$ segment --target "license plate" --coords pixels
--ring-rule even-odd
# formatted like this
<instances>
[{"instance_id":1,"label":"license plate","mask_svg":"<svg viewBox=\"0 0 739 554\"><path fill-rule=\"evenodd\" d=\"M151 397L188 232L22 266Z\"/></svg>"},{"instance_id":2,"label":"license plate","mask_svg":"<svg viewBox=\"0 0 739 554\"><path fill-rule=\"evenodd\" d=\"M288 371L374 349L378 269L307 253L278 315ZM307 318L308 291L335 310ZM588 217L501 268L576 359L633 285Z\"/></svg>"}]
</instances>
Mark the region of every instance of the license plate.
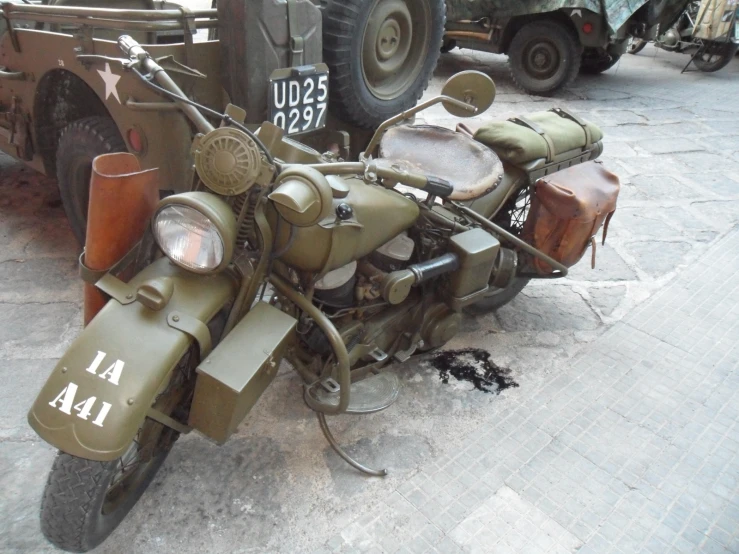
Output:
<instances>
[{"instance_id":1,"label":"license plate","mask_svg":"<svg viewBox=\"0 0 739 554\"><path fill-rule=\"evenodd\" d=\"M325 127L327 114L328 100L328 67L324 64L277 70L272 75L270 79L269 105L270 121L281 128L289 135L304 133Z\"/></svg>"}]
</instances>

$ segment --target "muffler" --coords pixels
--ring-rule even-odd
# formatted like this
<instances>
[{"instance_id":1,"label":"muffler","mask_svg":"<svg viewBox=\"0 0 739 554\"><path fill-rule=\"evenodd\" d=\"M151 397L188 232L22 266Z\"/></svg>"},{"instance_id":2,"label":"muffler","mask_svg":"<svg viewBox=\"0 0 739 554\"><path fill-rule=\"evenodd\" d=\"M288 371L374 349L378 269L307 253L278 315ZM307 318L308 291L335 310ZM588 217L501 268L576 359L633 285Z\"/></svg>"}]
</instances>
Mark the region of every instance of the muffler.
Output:
<instances>
[{"instance_id":1,"label":"muffler","mask_svg":"<svg viewBox=\"0 0 739 554\"><path fill-rule=\"evenodd\" d=\"M109 269L134 247L142 236L159 200L158 185L158 169L141 170L137 157L128 153L114 153L97 156L93 161L91 178L84 262L90 270L101 271ZM86 326L107 302L107 297L91 283L84 283L84 322Z\"/></svg>"}]
</instances>

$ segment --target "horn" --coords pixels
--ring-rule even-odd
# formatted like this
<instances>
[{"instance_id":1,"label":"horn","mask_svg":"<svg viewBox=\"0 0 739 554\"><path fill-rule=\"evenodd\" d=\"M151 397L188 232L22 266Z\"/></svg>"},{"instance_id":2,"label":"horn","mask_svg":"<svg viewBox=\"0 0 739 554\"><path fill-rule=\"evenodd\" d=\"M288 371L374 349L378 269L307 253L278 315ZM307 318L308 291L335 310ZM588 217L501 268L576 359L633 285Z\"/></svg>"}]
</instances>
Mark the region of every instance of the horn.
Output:
<instances>
[{"instance_id":1,"label":"horn","mask_svg":"<svg viewBox=\"0 0 739 554\"><path fill-rule=\"evenodd\" d=\"M158 184L159 170L155 169L142 171L137 157L128 153L114 153L97 156L92 163L84 264L92 270L107 270L122 258L142 237L159 201ZM107 297L91 283L85 283L84 298L84 322L86 326L107 302Z\"/></svg>"}]
</instances>

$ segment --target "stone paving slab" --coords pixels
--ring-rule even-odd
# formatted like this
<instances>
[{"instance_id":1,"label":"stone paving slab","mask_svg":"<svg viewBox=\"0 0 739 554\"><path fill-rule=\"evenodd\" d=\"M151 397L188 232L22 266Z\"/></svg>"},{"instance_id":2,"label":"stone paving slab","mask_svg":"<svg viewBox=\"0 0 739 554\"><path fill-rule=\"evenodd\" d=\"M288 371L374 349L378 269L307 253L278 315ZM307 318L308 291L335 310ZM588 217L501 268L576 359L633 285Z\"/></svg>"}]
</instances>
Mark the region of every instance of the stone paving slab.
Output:
<instances>
[{"instance_id":1,"label":"stone paving slab","mask_svg":"<svg viewBox=\"0 0 739 554\"><path fill-rule=\"evenodd\" d=\"M334 552L492 552L576 552L590 554L641 552L739 552L739 280L739 232L737 228L706 252L696 270L686 272L622 322L613 326L536 390L518 396L516 405L488 419L464 438L460 446L425 465L387 497L380 508L362 515L315 553Z\"/></svg>"}]
</instances>

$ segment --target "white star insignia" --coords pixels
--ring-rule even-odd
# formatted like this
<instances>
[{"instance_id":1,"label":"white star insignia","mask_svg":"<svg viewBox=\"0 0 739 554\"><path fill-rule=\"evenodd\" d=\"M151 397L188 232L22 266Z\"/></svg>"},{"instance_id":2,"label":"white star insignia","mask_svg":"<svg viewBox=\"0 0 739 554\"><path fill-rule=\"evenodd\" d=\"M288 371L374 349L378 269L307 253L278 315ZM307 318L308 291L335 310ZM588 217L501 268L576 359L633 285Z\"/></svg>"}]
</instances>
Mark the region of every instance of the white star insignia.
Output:
<instances>
[{"instance_id":1,"label":"white star insignia","mask_svg":"<svg viewBox=\"0 0 739 554\"><path fill-rule=\"evenodd\" d=\"M571 11L571 17L575 18L575 15L577 15L581 18L583 17L582 14L582 10L580 9L575 9Z\"/></svg>"},{"instance_id":2,"label":"white star insignia","mask_svg":"<svg viewBox=\"0 0 739 554\"><path fill-rule=\"evenodd\" d=\"M121 77L120 75L116 75L111 71L109 63L106 62L105 67L105 71L97 70L97 71L105 83L105 101L112 95L113 95L120 105L121 101L116 86Z\"/></svg>"}]
</instances>

